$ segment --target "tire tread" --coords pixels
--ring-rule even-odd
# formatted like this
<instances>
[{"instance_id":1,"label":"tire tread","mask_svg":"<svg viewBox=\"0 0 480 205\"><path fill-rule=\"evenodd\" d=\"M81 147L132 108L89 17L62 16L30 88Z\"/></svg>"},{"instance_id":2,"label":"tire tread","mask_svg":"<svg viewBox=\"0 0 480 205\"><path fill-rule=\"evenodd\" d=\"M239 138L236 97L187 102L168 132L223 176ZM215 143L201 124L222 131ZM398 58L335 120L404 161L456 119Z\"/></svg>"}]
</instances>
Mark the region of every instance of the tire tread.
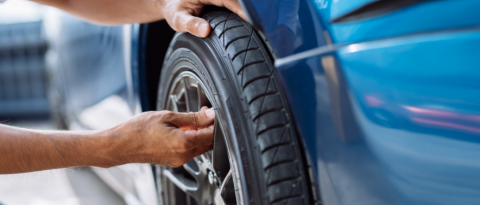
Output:
<instances>
[{"instance_id":1,"label":"tire tread","mask_svg":"<svg viewBox=\"0 0 480 205\"><path fill-rule=\"evenodd\" d=\"M285 108L285 102L275 79L273 66L268 55L264 49L260 49L263 45L260 38L249 25L236 15L228 12L213 12L203 16L212 25L212 32L209 38L218 39L232 64L234 72L247 104L252 123L255 129L258 149L261 156L261 160L269 204L279 205L300 204L308 204L309 198L305 173L303 168L301 156L296 156L300 151L299 142L295 138L291 120Z\"/></svg>"}]
</instances>

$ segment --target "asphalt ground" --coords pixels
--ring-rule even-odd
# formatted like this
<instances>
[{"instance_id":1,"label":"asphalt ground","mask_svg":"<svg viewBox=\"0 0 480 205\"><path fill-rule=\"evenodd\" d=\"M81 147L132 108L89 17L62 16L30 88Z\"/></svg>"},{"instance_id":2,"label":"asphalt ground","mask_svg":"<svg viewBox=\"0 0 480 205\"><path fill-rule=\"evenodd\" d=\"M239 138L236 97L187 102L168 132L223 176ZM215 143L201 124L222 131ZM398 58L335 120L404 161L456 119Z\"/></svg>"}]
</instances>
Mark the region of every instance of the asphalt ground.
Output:
<instances>
[{"instance_id":1,"label":"asphalt ground","mask_svg":"<svg viewBox=\"0 0 480 205\"><path fill-rule=\"evenodd\" d=\"M126 205L121 197L115 193L106 185L88 167L83 168L76 168L52 170L28 173L20 174L0 175L0 204L7 205ZM34 120L6 121L2 122L4 124L26 128L50 130L57 129L49 119L38 119Z\"/></svg>"}]
</instances>

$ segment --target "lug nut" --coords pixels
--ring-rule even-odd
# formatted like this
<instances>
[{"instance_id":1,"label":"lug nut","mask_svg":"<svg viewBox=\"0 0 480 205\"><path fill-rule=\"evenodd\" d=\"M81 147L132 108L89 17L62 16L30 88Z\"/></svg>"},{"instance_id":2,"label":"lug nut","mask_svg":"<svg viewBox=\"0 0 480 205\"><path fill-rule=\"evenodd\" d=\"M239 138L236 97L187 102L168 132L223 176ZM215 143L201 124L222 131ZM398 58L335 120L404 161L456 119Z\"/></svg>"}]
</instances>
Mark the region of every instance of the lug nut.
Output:
<instances>
[{"instance_id":1,"label":"lug nut","mask_svg":"<svg viewBox=\"0 0 480 205\"><path fill-rule=\"evenodd\" d=\"M212 185L216 185L217 184L217 180L216 175L213 171L209 171L208 176L209 183Z\"/></svg>"}]
</instances>

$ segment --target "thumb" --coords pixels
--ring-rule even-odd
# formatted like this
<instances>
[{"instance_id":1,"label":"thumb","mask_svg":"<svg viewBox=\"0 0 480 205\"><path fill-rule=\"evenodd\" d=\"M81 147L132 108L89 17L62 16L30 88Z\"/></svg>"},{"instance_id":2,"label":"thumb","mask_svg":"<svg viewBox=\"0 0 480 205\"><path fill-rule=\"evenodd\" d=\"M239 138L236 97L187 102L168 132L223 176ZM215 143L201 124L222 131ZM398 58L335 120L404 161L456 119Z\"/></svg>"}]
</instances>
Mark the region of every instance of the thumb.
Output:
<instances>
[{"instance_id":1,"label":"thumb","mask_svg":"<svg viewBox=\"0 0 480 205\"><path fill-rule=\"evenodd\" d=\"M176 17L174 19L173 26L174 30L181 32L188 32L196 36L201 37L203 38L208 36L210 32L211 28L209 23L204 19L197 17L194 16L190 13L185 11L181 11L176 13Z\"/></svg>"},{"instance_id":2,"label":"thumb","mask_svg":"<svg viewBox=\"0 0 480 205\"><path fill-rule=\"evenodd\" d=\"M212 108L208 109L207 107L203 107L199 112L183 113L175 113L172 118L171 118L166 122L172 124L180 128L187 128L194 129L203 128L213 123L215 116L215 112Z\"/></svg>"}]
</instances>

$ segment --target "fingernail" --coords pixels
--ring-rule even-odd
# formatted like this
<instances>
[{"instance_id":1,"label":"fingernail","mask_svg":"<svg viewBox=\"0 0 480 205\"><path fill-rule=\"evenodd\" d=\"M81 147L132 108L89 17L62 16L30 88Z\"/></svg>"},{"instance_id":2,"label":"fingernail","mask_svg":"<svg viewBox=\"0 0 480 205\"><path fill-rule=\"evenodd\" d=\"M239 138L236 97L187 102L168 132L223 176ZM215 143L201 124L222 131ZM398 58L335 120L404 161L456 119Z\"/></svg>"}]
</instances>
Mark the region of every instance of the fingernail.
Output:
<instances>
[{"instance_id":1,"label":"fingernail","mask_svg":"<svg viewBox=\"0 0 480 205\"><path fill-rule=\"evenodd\" d=\"M214 112L213 108L211 108L205 111L207 117L210 118L214 118L215 114L215 110Z\"/></svg>"},{"instance_id":2,"label":"fingernail","mask_svg":"<svg viewBox=\"0 0 480 205\"><path fill-rule=\"evenodd\" d=\"M199 26L198 31L201 36L207 36L208 34L207 35L207 30L209 26L209 24L205 23L203 23Z\"/></svg>"}]
</instances>

